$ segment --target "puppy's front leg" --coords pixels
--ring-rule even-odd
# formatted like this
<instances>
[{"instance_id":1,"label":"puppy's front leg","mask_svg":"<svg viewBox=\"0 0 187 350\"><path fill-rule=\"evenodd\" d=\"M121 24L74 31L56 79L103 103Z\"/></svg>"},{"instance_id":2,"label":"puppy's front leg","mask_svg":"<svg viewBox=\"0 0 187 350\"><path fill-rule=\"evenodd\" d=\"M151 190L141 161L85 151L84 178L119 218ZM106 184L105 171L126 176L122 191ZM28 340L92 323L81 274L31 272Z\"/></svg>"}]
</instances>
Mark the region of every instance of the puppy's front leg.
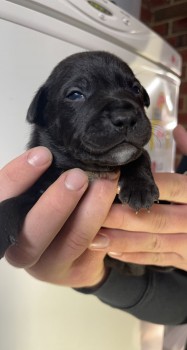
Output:
<instances>
[{"instance_id":1,"label":"puppy's front leg","mask_svg":"<svg viewBox=\"0 0 187 350\"><path fill-rule=\"evenodd\" d=\"M155 201L158 201L159 196L159 192L154 180L151 170L151 165L150 158L147 152L148 151L144 151L140 157L134 161L125 165L121 169L121 174L119 182L120 188L119 198L122 203L128 203L130 207L131 207L137 211L141 209L141 208L145 208L149 209Z\"/></svg>"}]
</instances>

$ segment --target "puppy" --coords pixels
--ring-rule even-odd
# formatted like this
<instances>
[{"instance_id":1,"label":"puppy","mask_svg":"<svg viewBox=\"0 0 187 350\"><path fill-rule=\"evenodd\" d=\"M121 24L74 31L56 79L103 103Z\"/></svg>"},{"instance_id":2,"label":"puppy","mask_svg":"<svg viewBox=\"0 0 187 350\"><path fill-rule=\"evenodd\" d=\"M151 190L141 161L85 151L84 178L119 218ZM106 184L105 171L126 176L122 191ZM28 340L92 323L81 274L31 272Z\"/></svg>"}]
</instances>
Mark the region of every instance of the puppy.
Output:
<instances>
[{"instance_id":1,"label":"puppy","mask_svg":"<svg viewBox=\"0 0 187 350\"><path fill-rule=\"evenodd\" d=\"M2 257L9 246L16 243L24 220L27 213L46 189L67 169L78 167L96 176L105 176L120 169L119 192L119 200L123 203L128 203L136 212L142 208L149 209L154 202L158 200L159 193L151 172L150 159L148 154L143 148L148 142L151 136L151 124L145 113L144 107L149 107L150 101L147 92L136 78L127 64L115 56L106 52L95 51L75 54L65 59L56 66L47 80L35 96L28 110L27 121L33 125L32 133L29 144L29 148L41 145L49 148L53 155L53 163L43 176L27 191L21 195L4 201L0 205L0 256ZM131 273L138 274L145 271L144 267L130 268ZM125 264L125 270L132 265Z\"/></svg>"}]
</instances>

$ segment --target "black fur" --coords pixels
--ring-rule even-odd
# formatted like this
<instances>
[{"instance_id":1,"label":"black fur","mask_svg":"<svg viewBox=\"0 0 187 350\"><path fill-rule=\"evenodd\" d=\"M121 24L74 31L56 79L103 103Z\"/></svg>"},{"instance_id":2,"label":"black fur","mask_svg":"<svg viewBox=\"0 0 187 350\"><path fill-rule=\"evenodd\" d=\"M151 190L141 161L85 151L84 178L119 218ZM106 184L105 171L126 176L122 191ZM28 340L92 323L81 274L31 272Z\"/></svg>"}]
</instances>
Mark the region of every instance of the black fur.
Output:
<instances>
[{"instance_id":1,"label":"black fur","mask_svg":"<svg viewBox=\"0 0 187 350\"><path fill-rule=\"evenodd\" d=\"M15 198L3 201L0 205L0 256L2 257L9 246L17 241L26 214L50 184L63 172L68 169L78 167L86 171L100 174L120 170L121 174L119 183L121 189L118 197L122 203L127 203L137 211L142 208L150 208L154 201L158 201L159 193L151 172L149 155L143 148L151 136L151 124L145 113L144 106L148 107L150 102L148 95L127 64L112 54L97 51L75 54L65 59L56 66L47 80L37 93L28 109L27 120L34 125L29 144L29 148L41 145L49 148L53 155L53 162L49 169L32 188L23 194Z\"/></svg>"}]
</instances>

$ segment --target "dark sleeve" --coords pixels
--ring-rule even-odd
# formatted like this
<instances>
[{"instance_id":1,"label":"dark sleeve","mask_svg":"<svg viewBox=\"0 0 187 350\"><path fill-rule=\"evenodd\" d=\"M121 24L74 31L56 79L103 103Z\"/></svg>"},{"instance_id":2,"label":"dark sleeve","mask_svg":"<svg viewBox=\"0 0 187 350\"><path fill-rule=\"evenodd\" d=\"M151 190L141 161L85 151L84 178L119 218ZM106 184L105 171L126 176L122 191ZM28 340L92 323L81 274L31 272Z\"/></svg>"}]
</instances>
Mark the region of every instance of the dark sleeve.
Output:
<instances>
[{"instance_id":1,"label":"dark sleeve","mask_svg":"<svg viewBox=\"0 0 187 350\"><path fill-rule=\"evenodd\" d=\"M84 289L76 289L79 291L86 294L92 294L99 298L103 302L115 308L122 310L131 314L142 320L145 320L154 323L171 325L175 325L183 323L187 323L187 272L176 269L168 273L163 273L149 270L144 276L127 276L123 275L115 269L112 269L107 279L101 286L96 289L82 288Z\"/></svg>"},{"instance_id":2,"label":"dark sleeve","mask_svg":"<svg viewBox=\"0 0 187 350\"><path fill-rule=\"evenodd\" d=\"M186 172L187 170L187 156L183 156L181 160L177 169L177 173L181 173L182 174Z\"/></svg>"}]
</instances>

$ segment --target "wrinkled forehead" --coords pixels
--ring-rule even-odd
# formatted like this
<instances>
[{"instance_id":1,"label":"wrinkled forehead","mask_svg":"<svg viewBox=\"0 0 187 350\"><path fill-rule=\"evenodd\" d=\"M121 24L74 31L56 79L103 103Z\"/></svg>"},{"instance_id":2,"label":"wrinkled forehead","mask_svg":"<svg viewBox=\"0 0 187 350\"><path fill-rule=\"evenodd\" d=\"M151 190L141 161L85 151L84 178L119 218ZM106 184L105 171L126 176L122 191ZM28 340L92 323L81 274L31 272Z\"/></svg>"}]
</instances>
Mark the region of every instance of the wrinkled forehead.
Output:
<instances>
[{"instance_id":1,"label":"wrinkled forehead","mask_svg":"<svg viewBox=\"0 0 187 350\"><path fill-rule=\"evenodd\" d=\"M130 79L131 82L135 78L133 72L126 63L114 56L105 54L106 55L98 55L89 53L87 54L79 54L71 56L63 61L55 68L50 77L50 79L55 83L66 85L71 84L78 87L88 89L90 84L95 85L102 87L111 86L114 84L124 87Z\"/></svg>"}]
</instances>

